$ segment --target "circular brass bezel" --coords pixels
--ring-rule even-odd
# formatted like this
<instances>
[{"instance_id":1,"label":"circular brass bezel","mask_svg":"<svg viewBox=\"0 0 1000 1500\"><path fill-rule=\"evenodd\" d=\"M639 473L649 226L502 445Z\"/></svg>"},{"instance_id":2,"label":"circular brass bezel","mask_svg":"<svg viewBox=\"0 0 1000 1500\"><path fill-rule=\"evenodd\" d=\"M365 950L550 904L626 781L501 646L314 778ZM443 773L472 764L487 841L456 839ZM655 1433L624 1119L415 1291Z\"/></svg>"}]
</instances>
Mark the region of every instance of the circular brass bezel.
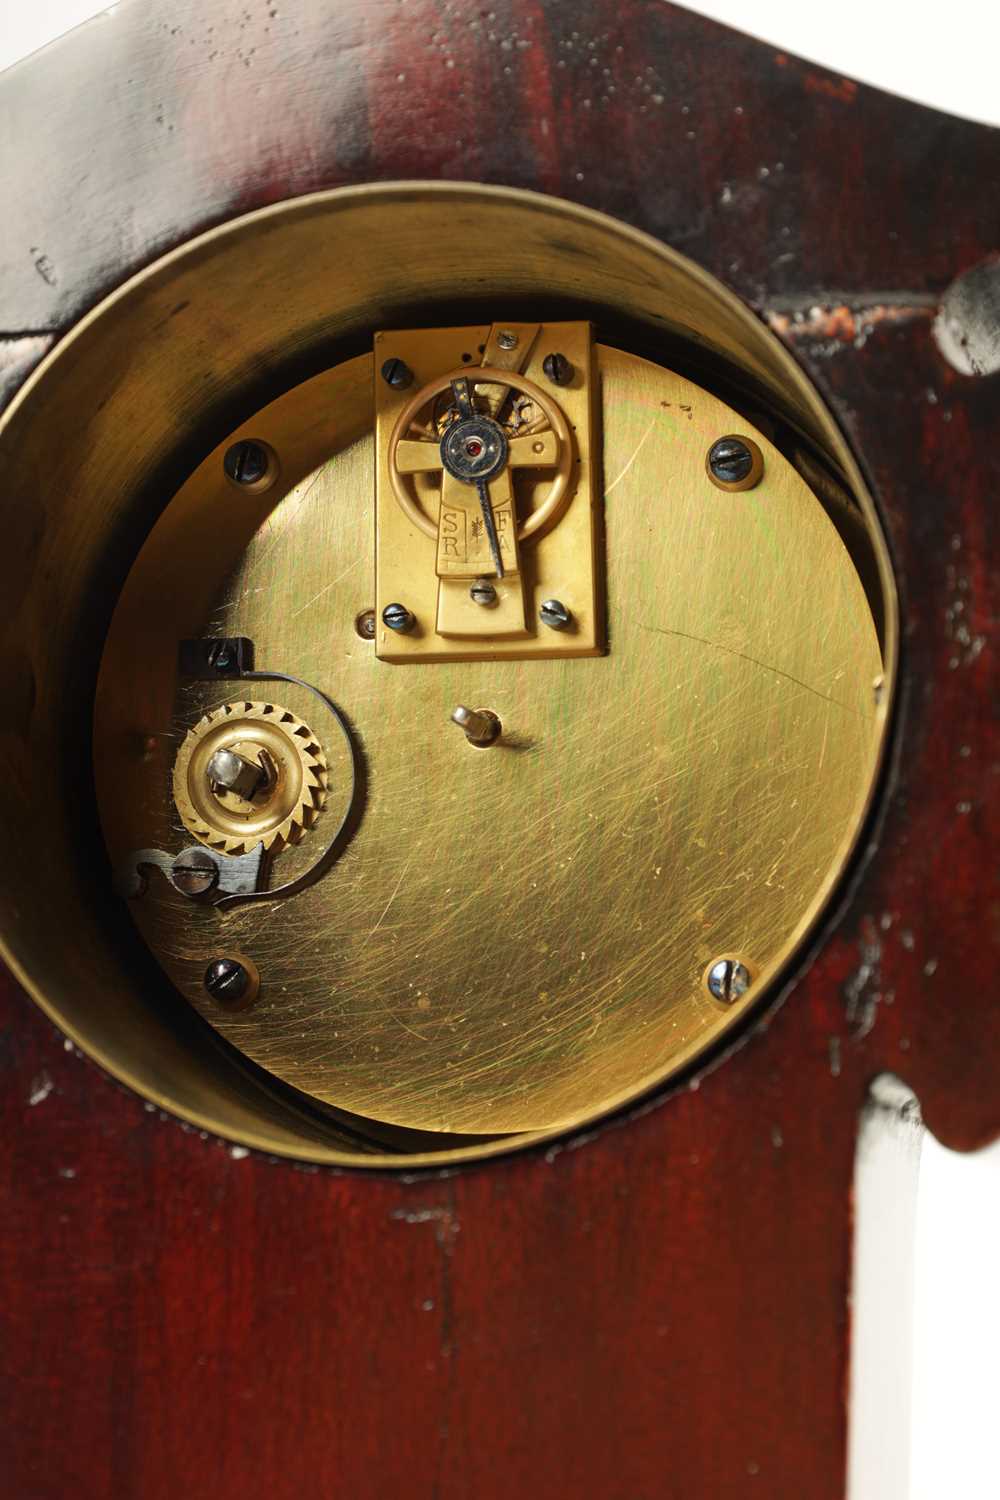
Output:
<instances>
[{"instance_id":1,"label":"circular brass bezel","mask_svg":"<svg viewBox=\"0 0 1000 1500\"><path fill-rule=\"evenodd\" d=\"M410 182L335 190L267 208L209 232L150 265L84 318L27 379L0 422L9 530L5 540L6 626L0 656L6 716L0 763L7 797L8 847L18 851L0 870L2 955L35 999L69 1037L109 1072L152 1102L203 1129L273 1154L354 1166L437 1166L494 1155L593 1123L593 1113L549 1130L483 1141L381 1142L319 1114L222 1051L194 1022L180 1024L171 992L122 950L124 921L113 896L95 890L94 859L100 845L78 768L89 756L87 728L99 651L114 600L139 546L169 495L216 443L255 436L254 413L310 373L364 346L374 328L443 320L444 309L489 294L499 308L558 301L648 332L650 346L691 347L798 429L843 480L854 499L871 567L886 679L877 709L882 751L893 702L898 656L898 604L891 566L875 508L850 449L822 400L783 345L730 291L694 263L640 231L573 204L516 189ZM814 908L788 940L779 969L783 973L815 926L852 854L875 792L875 774ZM602 1107L606 1115L691 1066L698 1048ZM209 597L219 563L206 557L191 596ZM178 451L178 412L190 416L186 450ZM462 233L442 241L440 223L461 221ZM260 300L259 288L280 285L283 296ZM61 942L51 941L52 911L58 911Z\"/></svg>"}]
</instances>

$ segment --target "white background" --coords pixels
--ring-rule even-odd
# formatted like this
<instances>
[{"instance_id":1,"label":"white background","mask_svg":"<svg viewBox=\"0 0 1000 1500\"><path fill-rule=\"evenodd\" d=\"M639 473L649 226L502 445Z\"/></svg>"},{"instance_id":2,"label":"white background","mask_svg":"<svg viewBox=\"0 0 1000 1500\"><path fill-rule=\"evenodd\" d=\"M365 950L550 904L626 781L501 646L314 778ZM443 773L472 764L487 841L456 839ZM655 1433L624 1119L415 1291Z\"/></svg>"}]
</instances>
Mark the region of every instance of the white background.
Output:
<instances>
[{"instance_id":1,"label":"white background","mask_svg":"<svg viewBox=\"0 0 1000 1500\"><path fill-rule=\"evenodd\" d=\"M830 5L788 0L708 0L688 7L845 74L947 111L994 124L1000 124L1000 89L997 52L1000 30L996 0L951 0L944 5L915 0L840 0ZM115 8L85 0L0 0L0 69L102 10Z\"/></svg>"},{"instance_id":2,"label":"white background","mask_svg":"<svg viewBox=\"0 0 1000 1500\"><path fill-rule=\"evenodd\" d=\"M1000 1145L971 1158L953 1156L928 1137L923 1150L917 1209L916 1296L914 1343L912 1474L909 1500L999 1500L1000 1478L994 1433L1000 1416L1000 1382L995 1374L1000 1326ZM946 6L896 0L842 0L831 6L781 0L714 0L689 7L833 69L941 109L1000 125L1000 13L995 0L950 0ZM106 8L89 0L0 0L0 69ZM1000 207L1000 182L983 185ZM878 1495L855 1495L852 1500L882 1500Z\"/></svg>"}]
</instances>

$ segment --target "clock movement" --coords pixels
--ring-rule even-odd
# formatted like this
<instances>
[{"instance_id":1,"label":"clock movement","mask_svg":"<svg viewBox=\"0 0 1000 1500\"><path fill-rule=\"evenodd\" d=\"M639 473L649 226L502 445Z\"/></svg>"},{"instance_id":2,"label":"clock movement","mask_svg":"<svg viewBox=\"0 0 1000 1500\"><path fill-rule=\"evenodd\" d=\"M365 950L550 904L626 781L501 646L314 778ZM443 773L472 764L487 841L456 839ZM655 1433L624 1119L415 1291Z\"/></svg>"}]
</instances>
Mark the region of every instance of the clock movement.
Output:
<instances>
[{"instance_id":1,"label":"clock movement","mask_svg":"<svg viewBox=\"0 0 1000 1500\"><path fill-rule=\"evenodd\" d=\"M126 0L0 79L9 156L0 277L0 750L3 1111L0 1366L10 1427L0 1488L21 1500L346 1495L352 1500L693 1497L843 1500L849 1446L853 1307L855 1166L862 1112L916 1110L946 1145L969 1149L1000 1133L996 972L996 222L997 134L858 85L660 1L307 0L232 11L212 0ZM876 1421L881 1470L852 1500L898 1500L904 1439Z\"/></svg>"},{"instance_id":2,"label":"clock movement","mask_svg":"<svg viewBox=\"0 0 1000 1500\"><path fill-rule=\"evenodd\" d=\"M48 443L54 404L76 409L107 381L102 440L74 459L81 482L66 498L65 548L87 569L110 554L115 526L148 529L113 605L97 677L92 746L96 811L118 898L172 989L167 1011L191 1009L241 1057L291 1092L287 1120L311 1110L311 1132L296 1148L329 1160L478 1155L580 1124L645 1093L743 1025L813 931L856 843L880 765L895 662L895 588L876 513L848 450L792 362L717 282L655 242L580 208L510 191L414 184L342 191L243 219L142 273L51 362L9 417L21 465ZM318 312L342 341L327 366L259 405L202 455L177 439L176 419L205 384L205 342L223 299L247 298L261 277L282 288L265 335L281 348L304 341ZM47 968L68 958L46 943L24 965L61 1021L147 1095L150 1061L134 1055L116 1011L140 1020L145 1001L124 978L114 945L71 893L75 847L63 832L63 916L122 976L100 1009ZM179 483L145 486L161 443L188 465ZM49 642L71 674L79 638L69 611L62 641L49 616ZM222 357L237 392L254 355L228 341ZM233 1131L220 1086L213 1088L211 1126ZM365 251L392 224L391 254ZM263 1118L236 1136L257 1145L267 1127ZM58 802L43 842L59 848ZM181 1079L167 1101L184 1113Z\"/></svg>"}]
</instances>

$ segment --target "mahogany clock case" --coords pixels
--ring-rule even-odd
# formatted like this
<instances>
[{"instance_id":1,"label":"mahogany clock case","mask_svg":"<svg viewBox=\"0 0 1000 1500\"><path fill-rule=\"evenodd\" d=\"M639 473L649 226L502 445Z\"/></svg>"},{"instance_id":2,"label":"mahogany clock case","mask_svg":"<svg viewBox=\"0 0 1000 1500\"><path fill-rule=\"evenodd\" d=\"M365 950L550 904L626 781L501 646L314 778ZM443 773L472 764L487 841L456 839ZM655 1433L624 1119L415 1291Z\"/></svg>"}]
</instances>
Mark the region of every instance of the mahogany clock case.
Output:
<instances>
[{"instance_id":1,"label":"mahogany clock case","mask_svg":"<svg viewBox=\"0 0 1000 1500\"><path fill-rule=\"evenodd\" d=\"M4 1362L10 1429L8 1494L291 1494L306 1486L360 1495L641 1494L843 1494L850 1200L858 1112L873 1076L892 1070L914 1087L929 1125L948 1144L970 1148L997 1134L996 902L985 876L995 842L995 377L958 373L943 356L933 326L949 285L996 250L997 134L842 80L665 4L496 7L339 4L227 16L175 5L129 3L4 76L0 106L19 131L3 254L6 392L108 292L157 256L254 207L346 184L441 178L533 189L609 214L674 247L729 287L781 338L838 423L880 508L902 604L901 655L892 752L866 841L829 923L782 997L730 1057L589 1135L448 1174L307 1171L178 1128L74 1054L12 981L5 987ZM8 597L3 734L19 737L30 723L33 688L17 665L22 603ZM6 576L28 580L45 532L36 511L6 505ZM242 418L209 396L189 430L206 447ZM261 375L261 388L308 373L308 353ZM81 643L80 696L95 662ZM105 561L109 580L126 565L125 549Z\"/></svg>"}]
</instances>

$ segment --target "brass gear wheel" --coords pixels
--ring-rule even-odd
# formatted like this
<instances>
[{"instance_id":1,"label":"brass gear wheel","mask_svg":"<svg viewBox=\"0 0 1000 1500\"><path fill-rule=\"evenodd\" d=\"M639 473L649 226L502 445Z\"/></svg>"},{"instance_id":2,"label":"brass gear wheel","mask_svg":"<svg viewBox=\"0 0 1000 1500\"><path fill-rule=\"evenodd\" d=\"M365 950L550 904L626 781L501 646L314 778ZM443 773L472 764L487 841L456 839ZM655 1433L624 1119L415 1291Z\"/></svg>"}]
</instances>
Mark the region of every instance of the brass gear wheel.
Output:
<instances>
[{"instance_id":1,"label":"brass gear wheel","mask_svg":"<svg viewBox=\"0 0 1000 1500\"><path fill-rule=\"evenodd\" d=\"M260 844L275 852L298 841L315 821L326 800L327 764L321 745L308 727L289 711L272 703L241 701L231 702L205 716L184 738L173 769L173 796L186 830L203 845L227 855L246 853ZM249 798L216 785L209 774L209 762L220 749L233 752L266 772L264 788Z\"/></svg>"}]
</instances>

